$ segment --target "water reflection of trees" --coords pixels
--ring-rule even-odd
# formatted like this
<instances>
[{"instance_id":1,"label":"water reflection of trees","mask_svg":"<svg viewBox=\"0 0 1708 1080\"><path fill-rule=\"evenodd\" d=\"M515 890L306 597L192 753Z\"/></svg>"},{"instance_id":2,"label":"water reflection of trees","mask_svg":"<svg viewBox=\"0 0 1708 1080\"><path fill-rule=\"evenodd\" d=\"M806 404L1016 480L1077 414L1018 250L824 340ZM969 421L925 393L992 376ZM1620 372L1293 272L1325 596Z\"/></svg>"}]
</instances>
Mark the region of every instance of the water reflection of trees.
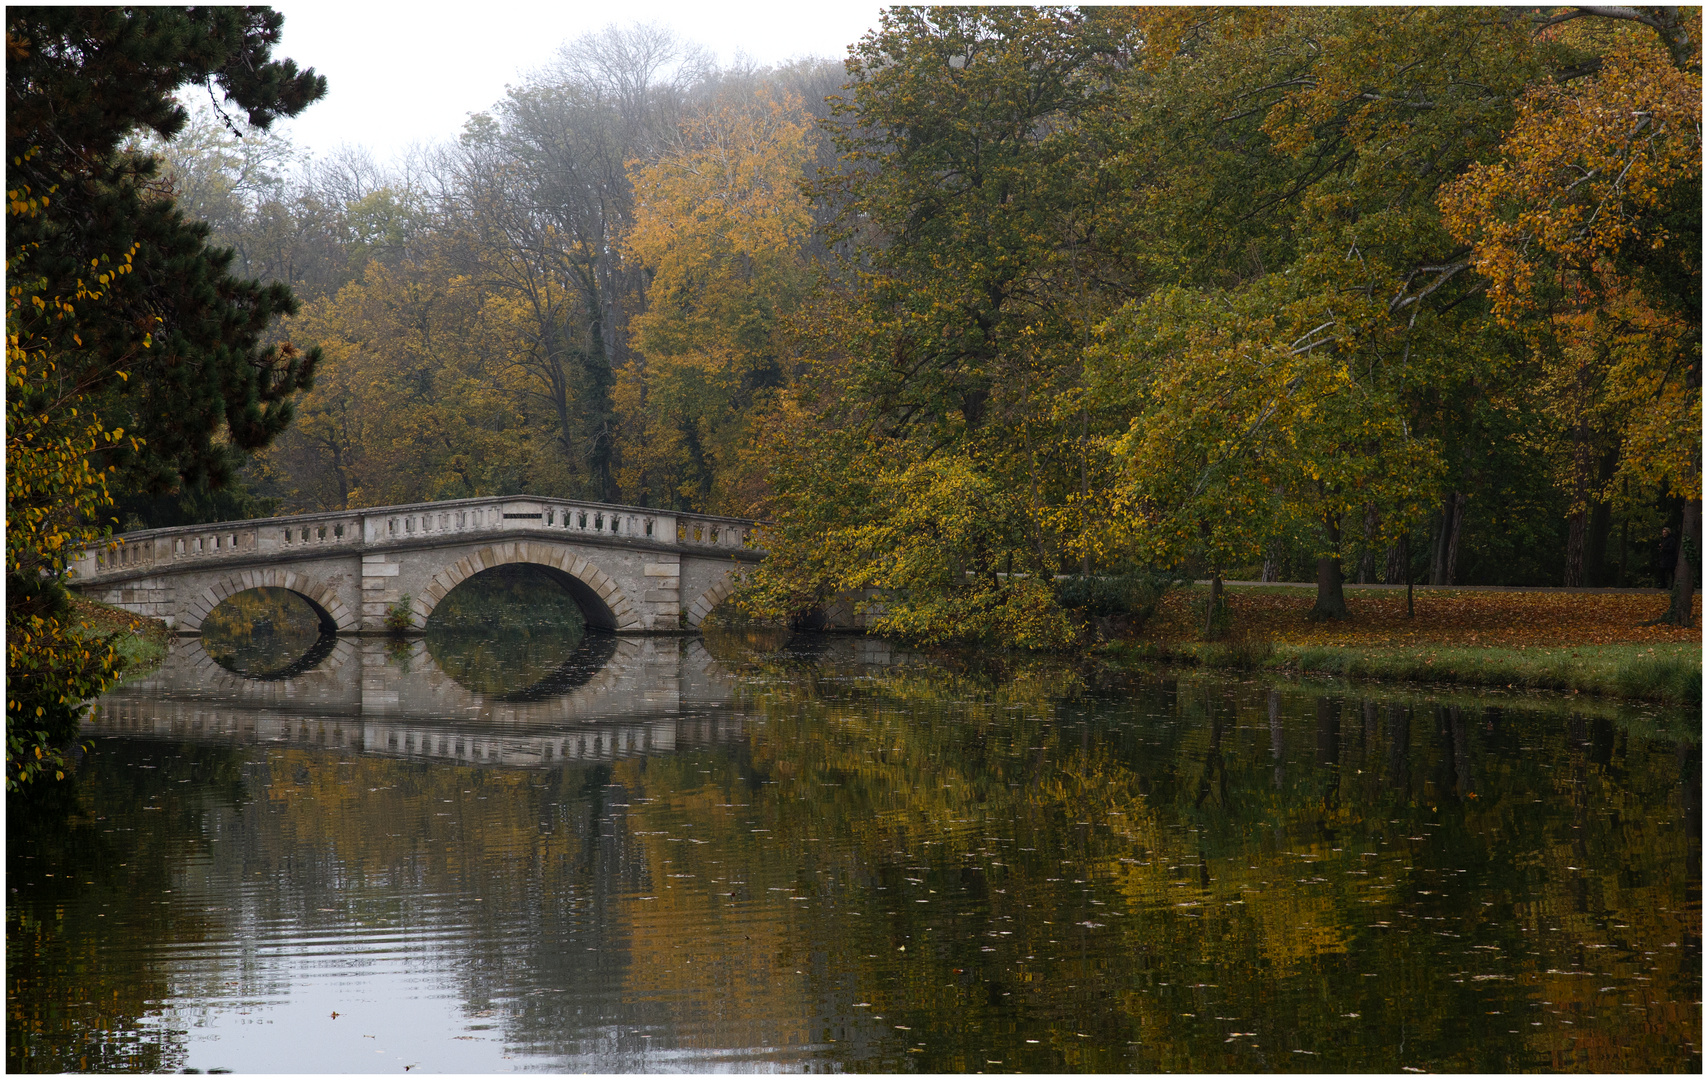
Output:
<instances>
[{"instance_id":1,"label":"water reflection of trees","mask_svg":"<svg viewBox=\"0 0 1708 1080\"><path fill-rule=\"evenodd\" d=\"M1322 695L1271 695L1236 686L1184 682L1141 688L1126 712L1088 723L1074 698L1030 698L1014 683L974 696L957 680L822 672L808 691L786 669L752 701L768 718L753 748L755 768L776 779L775 821L804 815L840 821L871 887L913 879L976 899L989 926L1024 917L1019 903L1053 906L1057 927L1103 921L1089 897L1127 901L1122 922L1086 928L1116 985L1150 972L1106 1020L1126 1016L1097 1050L1076 1042L1052 1063L1065 1067L1234 1069L1297 1067L1275 1051L1330 1046L1343 1067L1399 1068L1392 1032L1407 1023L1412 1052L1442 1068L1543 1067L1570 1041L1602 1066L1672 1054L1644 1020L1607 1017L1614 1007L1577 959L1602 948L1622 992L1663 980L1665 1001L1688 1002L1699 927L1686 881L1628 870L1632 862L1690 870L1696 857L1684 811L1690 797L1664 743L1645 748L1572 738L1566 719L1443 706L1414 740L1416 707ZM919 1028L943 1036L942 1014L964 1015L970 1034L1015 1021L975 994L949 993L973 970L991 987L1023 976L1038 1016L1084 1025L1088 1002L1022 960L1047 954L1049 931L1035 924L998 944L1000 958L953 947L921 955L943 960L912 1005ZM1609 1043L1643 1047L1636 1057L1596 1057L1575 1032L1498 1027L1546 999L1562 1014L1600 1012ZM1261 1055L1191 1022L1207 1004L1179 988L1216 985L1222 1014L1248 1017ZM887 957L898 940L929 935L931 922L903 903L890 909L889 940L846 951ZM1581 804L1667 807L1642 819L1605 814L1591 822L1568 809ZM1523 907L1564 903L1573 913L1519 932ZM926 1058L947 1072L978 1067L975 1046ZM1651 961L1621 943L1680 941L1681 950ZM791 786L843 804L834 814L789 796ZM1059 867L1023 853L1028 846L1075 856ZM1578 972L1537 993L1549 969ZM905 992L880 1005L891 1012L910 1007ZM1286 759L1285 745L1310 747L1309 759ZM1013 844L992 844L987 834L994 822ZM803 822L783 835L826 830ZM868 985L894 980L874 969Z\"/></svg>"},{"instance_id":2,"label":"water reflection of trees","mask_svg":"<svg viewBox=\"0 0 1708 1080\"><path fill-rule=\"evenodd\" d=\"M181 870L209 848L203 815L222 807L241 807L246 801L240 756L227 748L138 747L127 775L114 776L98 766L81 770L78 786L56 789L45 800L9 805L7 825L8 879L12 892L6 908L6 968L8 976L7 1072L174 1072L184 1064L184 1033L168 1023L161 1004L176 994L212 987L187 987L152 956L151 945L215 942L230 932L223 918L202 909L157 902L180 882ZM110 804L115 789L142 790L153 812L115 820L88 812L88 807ZM240 990L254 995L252 976L232 971L221 976L244 980ZM135 947L112 951L112 941L137 943ZM140 774L151 778L141 784L126 781Z\"/></svg>"},{"instance_id":3,"label":"water reflection of trees","mask_svg":"<svg viewBox=\"0 0 1708 1080\"><path fill-rule=\"evenodd\" d=\"M560 629L533 633L491 633L474 630L429 631L425 645L435 664L460 686L483 697L506 702L542 701L568 693L589 682L616 653L617 638L607 633Z\"/></svg>"},{"instance_id":4,"label":"water reflection of trees","mask_svg":"<svg viewBox=\"0 0 1708 1080\"><path fill-rule=\"evenodd\" d=\"M253 679L284 679L312 670L329 655L336 641L334 634L325 631L319 614L300 596L284 588L260 587L239 592L221 601L204 620L201 628L203 649L217 663L233 673Z\"/></svg>"},{"instance_id":5,"label":"water reflection of trees","mask_svg":"<svg viewBox=\"0 0 1708 1080\"><path fill-rule=\"evenodd\" d=\"M568 692L586 683L611 656L616 645L609 635L588 633L584 617L568 592L547 569L524 564L512 564L489 569L462 582L441 600L426 628L426 646L439 668L469 691L499 700L538 700Z\"/></svg>"},{"instance_id":6,"label":"water reflection of trees","mask_svg":"<svg viewBox=\"0 0 1708 1080\"><path fill-rule=\"evenodd\" d=\"M437 917L424 897L479 895L447 959L470 1011L496 1010L514 1051L615 1068L645 1067L636 1029L681 1049L770 1046L864 1070L977 1072L996 1056L1010 1069L1123 1071L1653 1069L1693 1067L1699 1018L1699 773L1696 745L1570 714L1193 679L1104 682L1049 667L947 672L915 659L881 668L838 659L854 646L825 646L815 662L781 649L747 664L732 711L749 718L738 744L553 770L482 770L276 749L243 782L262 813L241 809L229 789L163 772L149 786L180 800L169 845L215 817L226 842L209 873L289 882L248 918L312 925L317 908L409 926ZM249 931L189 921L139 928L164 941Z\"/></svg>"}]
</instances>

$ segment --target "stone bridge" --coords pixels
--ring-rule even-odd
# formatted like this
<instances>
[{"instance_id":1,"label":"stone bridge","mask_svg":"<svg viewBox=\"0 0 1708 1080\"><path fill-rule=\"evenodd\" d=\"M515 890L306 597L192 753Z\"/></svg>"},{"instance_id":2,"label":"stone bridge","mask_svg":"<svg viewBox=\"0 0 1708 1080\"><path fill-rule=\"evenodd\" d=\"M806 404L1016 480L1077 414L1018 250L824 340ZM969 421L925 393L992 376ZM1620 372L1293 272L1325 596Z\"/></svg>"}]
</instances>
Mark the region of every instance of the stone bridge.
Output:
<instances>
[{"instance_id":1,"label":"stone bridge","mask_svg":"<svg viewBox=\"0 0 1708 1080\"><path fill-rule=\"evenodd\" d=\"M463 580L502 564L523 563L544 567L571 593L592 628L628 633L664 633L695 629L733 588L738 574L763 558L759 526L753 521L588 502L516 496L480 498L130 532L79 554L70 584L86 596L165 622L182 635L199 634L204 619L224 598L254 587L280 587L299 594L317 611L324 631L346 634L384 633L390 609L407 601L414 628L423 629L438 603Z\"/></svg>"}]
</instances>

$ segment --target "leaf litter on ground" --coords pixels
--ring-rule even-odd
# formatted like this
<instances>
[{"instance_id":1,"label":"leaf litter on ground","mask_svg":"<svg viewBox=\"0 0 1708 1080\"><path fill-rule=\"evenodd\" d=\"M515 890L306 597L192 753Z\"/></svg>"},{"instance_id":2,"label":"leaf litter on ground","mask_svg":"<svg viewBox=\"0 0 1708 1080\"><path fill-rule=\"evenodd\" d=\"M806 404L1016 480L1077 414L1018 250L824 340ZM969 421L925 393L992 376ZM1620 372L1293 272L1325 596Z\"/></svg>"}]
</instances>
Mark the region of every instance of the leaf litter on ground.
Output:
<instances>
[{"instance_id":1,"label":"leaf litter on ground","mask_svg":"<svg viewBox=\"0 0 1708 1080\"><path fill-rule=\"evenodd\" d=\"M1348 619L1312 620L1313 591L1246 591L1233 587L1228 590L1229 636L1269 639L1279 645L1369 647L1434 646L1528 648L1560 648L1578 645L1701 643L1701 595L1694 597L1695 626L1646 625L1667 609L1668 597L1665 593L1620 593L1418 589L1414 598L1415 616L1407 618L1405 592L1387 589L1379 593L1347 590ZM1159 642L1191 641L1201 636L1203 588L1170 592L1139 636Z\"/></svg>"}]
</instances>

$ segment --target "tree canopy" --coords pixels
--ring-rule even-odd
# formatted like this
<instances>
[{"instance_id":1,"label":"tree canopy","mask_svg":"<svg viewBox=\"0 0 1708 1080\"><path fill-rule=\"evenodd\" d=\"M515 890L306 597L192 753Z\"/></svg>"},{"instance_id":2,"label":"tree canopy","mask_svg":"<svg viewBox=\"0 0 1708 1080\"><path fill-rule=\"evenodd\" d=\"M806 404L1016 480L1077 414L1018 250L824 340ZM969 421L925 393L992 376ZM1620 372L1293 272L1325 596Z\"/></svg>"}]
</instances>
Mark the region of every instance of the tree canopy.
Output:
<instances>
[{"instance_id":1,"label":"tree canopy","mask_svg":"<svg viewBox=\"0 0 1708 1080\"><path fill-rule=\"evenodd\" d=\"M90 401L127 438L102 449L126 525L248 514L257 500L301 511L515 491L769 518L771 554L737 604L766 619L863 597L874 629L918 640L1062 646L1083 636L1099 589L1137 597L1164 580L1240 577L1317 582L1316 615L1344 615L1343 582L1640 584L1696 577L1655 563L1661 527L1696 537L1700 502L1700 16L1683 8L891 8L844 62L722 67L658 27L611 28L569 43L447 142L385 165L348 150L313 160L262 128L318 93L317 79L269 56L277 17L253 12L166 12L115 30L111 13L21 15L63 66L118 64L119 49L63 45L81 32L171 49L218 102L179 112L145 80L122 130L156 132L139 153L89 135L148 221L167 189L208 223L160 226L232 254L206 282L228 318L187 322L164 255L130 225L55 272L127 258L90 357L140 355ZM187 29L242 38L255 65L216 62ZM36 232L71 235L79 219L49 197ZM170 393L189 405L165 420L152 405Z\"/></svg>"},{"instance_id":2,"label":"tree canopy","mask_svg":"<svg viewBox=\"0 0 1708 1080\"><path fill-rule=\"evenodd\" d=\"M70 625L63 580L73 550L103 533L102 512L115 499L137 506L164 504L168 516L229 480L247 452L266 445L291 421L291 395L309 386L317 352L265 340L272 322L296 309L288 286L232 277L230 251L208 246L209 226L185 218L159 182L156 158L126 145L141 129L170 140L189 115L172 94L186 84L200 84L257 129L299 111L325 93L325 79L271 56L283 18L266 8L13 8L7 9L8 737L8 784L27 780L75 731L84 696L98 690L113 668L111 651Z\"/></svg>"},{"instance_id":3,"label":"tree canopy","mask_svg":"<svg viewBox=\"0 0 1708 1080\"><path fill-rule=\"evenodd\" d=\"M127 255L129 272L112 278L100 309L73 320L49 321L24 312L18 333L61 357L60 377L82 383L102 417L142 438L140 450L115 455L124 477L120 490L133 500L219 487L241 465L241 452L267 445L291 420L290 396L310 384L314 357L287 344L264 341L271 322L296 310L289 287L232 277L230 252L208 246L209 226L186 218L159 183L155 156L126 150L126 141L143 129L167 140L184 127L188 114L172 95L185 85L202 85L249 125L264 130L278 116L293 115L325 94L325 79L286 60L271 59L283 17L265 8L66 8L8 8L7 119L8 190L17 198L38 200L41 212L9 221L7 260L38 281L42 295L65 297Z\"/></svg>"}]
</instances>

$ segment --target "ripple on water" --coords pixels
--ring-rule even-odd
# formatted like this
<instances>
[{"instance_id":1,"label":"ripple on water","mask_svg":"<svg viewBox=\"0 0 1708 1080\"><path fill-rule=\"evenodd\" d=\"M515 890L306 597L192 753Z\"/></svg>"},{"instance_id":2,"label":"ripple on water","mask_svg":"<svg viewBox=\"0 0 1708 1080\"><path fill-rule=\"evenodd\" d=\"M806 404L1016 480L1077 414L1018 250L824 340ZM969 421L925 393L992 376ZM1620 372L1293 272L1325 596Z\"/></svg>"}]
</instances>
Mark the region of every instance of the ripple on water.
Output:
<instances>
[{"instance_id":1,"label":"ripple on water","mask_svg":"<svg viewBox=\"0 0 1708 1080\"><path fill-rule=\"evenodd\" d=\"M110 1067L364 1072L413 1070L1093 1072L1335 1070L1686 1070L1700 1063L1700 757L1698 729L1574 705L1558 715L1521 703L1256 685L1187 679L1087 690L1073 672L987 677L907 663L861 665L837 641L713 662L675 639L615 657L559 694L470 711L433 650L361 645L340 658L358 682L270 685L174 699L170 673L114 706L78 781L83 833L13 831L8 936L16 1064L76 1071L88 1046L117 1045ZM620 726L636 738L585 740L587 756L570 762L532 753L536 736L563 748ZM515 651L514 669L544 685L555 661L535 644ZM477 762L465 755L491 723L510 740ZM455 701L458 709L410 717L411 701ZM340 725L343 746L316 743L321 722ZM430 735L438 758L402 752ZM363 706L343 714L329 704L339 692Z\"/></svg>"}]
</instances>

